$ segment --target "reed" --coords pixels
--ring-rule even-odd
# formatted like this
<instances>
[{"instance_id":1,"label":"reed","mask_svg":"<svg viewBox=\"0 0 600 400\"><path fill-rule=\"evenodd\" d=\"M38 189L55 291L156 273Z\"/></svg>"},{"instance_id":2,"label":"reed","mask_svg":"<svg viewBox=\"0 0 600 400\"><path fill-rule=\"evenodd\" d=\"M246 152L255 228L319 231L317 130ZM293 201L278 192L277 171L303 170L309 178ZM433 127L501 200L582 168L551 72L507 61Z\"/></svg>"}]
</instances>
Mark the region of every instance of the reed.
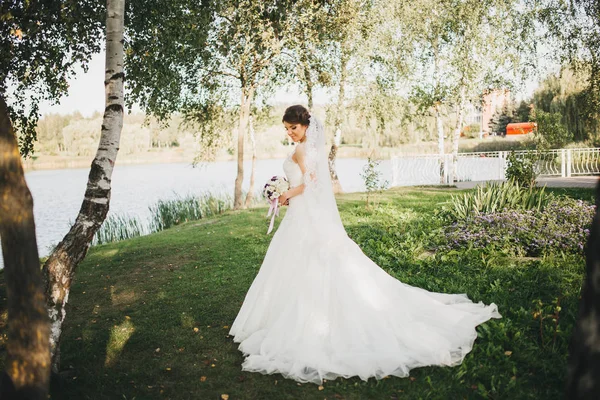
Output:
<instances>
[{"instance_id":1,"label":"reed","mask_svg":"<svg viewBox=\"0 0 600 400\"><path fill-rule=\"evenodd\" d=\"M193 221L221 214L233 208L233 196L222 193L215 194L207 192L199 195L189 194L185 196L176 195L174 199L161 200L149 207L150 215L149 221L143 221L141 218L121 215L109 215L95 236L92 244L97 245L120 241L161 231L189 221ZM257 192L253 198L252 206L263 204L264 200L261 193Z\"/></svg>"},{"instance_id":2,"label":"reed","mask_svg":"<svg viewBox=\"0 0 600 400\"><path fill-rule=\"evenodd\" d=\"M96 234L92 242L92 245L97 245L124 240L150 233L147 227L138 217L133 217L125 215L109 215L106 219L101 227Z\"/></svg>"},{"instance_id":3,"label":"reed","mask_svg":"<svg viewBox=\"0 0 600 400\"><path fill-rule=\"evenodd\" d=\"M217 195L209 193L198 195L176 196L176 198L167 200L160 200L154 205L150 207L151 217L150 226L153 232L160 231L190 221L198 220L204 218L224 213L224 212L233 208L233 200L232 196L224 194Z\"/></svg>"}]
</instances>

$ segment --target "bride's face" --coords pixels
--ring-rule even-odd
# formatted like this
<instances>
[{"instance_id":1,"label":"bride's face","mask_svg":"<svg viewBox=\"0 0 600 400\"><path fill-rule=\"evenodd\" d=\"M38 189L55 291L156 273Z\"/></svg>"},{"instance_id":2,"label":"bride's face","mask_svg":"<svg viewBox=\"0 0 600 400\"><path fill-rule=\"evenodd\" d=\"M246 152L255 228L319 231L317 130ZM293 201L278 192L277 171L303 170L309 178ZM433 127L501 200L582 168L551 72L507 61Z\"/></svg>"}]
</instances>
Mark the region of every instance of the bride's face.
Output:
<instances>
[{"instance_id":1,"label":"bride's face","mask_svg":"<svg viewBox=\"0 0 600 400\"><path fill-rule=\"evenodd\" d=\"M305 137L308 126L297 123L292 123L284 122L284 126L286 130L287 135L291 138L292 141L297 143L303 141Z\"/></svg>"}]
</instances>

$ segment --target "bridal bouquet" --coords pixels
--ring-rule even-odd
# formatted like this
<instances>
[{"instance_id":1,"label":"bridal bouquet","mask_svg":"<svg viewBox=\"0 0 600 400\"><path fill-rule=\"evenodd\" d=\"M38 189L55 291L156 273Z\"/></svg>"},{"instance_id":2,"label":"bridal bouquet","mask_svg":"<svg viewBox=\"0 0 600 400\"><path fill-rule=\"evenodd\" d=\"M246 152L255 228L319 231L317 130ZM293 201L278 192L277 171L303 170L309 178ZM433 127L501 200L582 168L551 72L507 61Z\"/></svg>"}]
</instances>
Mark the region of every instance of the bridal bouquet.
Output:
<instances>
[{"instance_id":1,"label":"bridal bouquet","mask_svg":"<svg viewBox=\"0 0 600 400\"><path fill-rule=\"evenodd\" d=\"M269 201L270 207L268 212L267 217L272 216L269 228L267 234L271 232L274 224L274 220L275 216L279 214L278 201L279 196L289 189L289 183L285 177L277 176L273 176L265 185L263 190L263 194L265 198Z\"/></svg>"}]
</instances>

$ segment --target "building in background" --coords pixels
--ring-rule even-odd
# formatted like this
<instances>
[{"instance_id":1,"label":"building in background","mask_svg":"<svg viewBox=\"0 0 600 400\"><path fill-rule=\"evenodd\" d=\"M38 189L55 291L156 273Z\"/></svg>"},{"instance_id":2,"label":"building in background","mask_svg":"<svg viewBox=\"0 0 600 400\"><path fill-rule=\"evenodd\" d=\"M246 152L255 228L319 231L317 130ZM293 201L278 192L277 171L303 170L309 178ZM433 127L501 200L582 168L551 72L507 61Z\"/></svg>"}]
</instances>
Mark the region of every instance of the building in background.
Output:
<instances>
[{"instance_id":1,"label":"building in background","mask_svg":"<svg viewBox=\"0 0 600 400\"><path fill-rule=\"evenodd\" d=\"M476 124L481 125L482 113L482 109L481 105L475 104L468 102L465 109L465 118L464 122L465 126Z\"/></svg>"},{"instance_id":2,"label":"building in background","mask_svg":"<svg viewBox=\"0 0 600 400\"><path fill-rule=\"evenodd\" d=\"M477 104L472 102L467 103L465 111L465 118L464 123L465 127L476 125L479 125L479 137L491 134L490 123L495 113L505 107L511 100L511 92L507 89L495 89L484 91L481 96L481 103Z\"/></svg>"},{"instance_id":3,"label":"building in background","mask_svg":"<svg viewBox=\"0 0 600 400\"><path fill-rule=\"evenodd\" d=\"M485 133L490 134L490 129L489 125L492 118L496 111L504 107L511 102L511 92L507 89L494 89L484 91L482 98L481 111L481 130Z\"/></svg>"}]
</instances>

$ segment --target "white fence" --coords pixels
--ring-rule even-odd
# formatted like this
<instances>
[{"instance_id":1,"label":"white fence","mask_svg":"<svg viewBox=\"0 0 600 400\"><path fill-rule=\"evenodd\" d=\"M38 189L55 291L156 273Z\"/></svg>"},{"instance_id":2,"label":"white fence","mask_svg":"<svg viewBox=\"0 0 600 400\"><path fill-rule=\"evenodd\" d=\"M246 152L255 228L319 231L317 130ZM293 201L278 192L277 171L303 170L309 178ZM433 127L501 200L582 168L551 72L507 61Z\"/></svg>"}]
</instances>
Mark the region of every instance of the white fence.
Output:
<instances>
[{"instance_id":1,"label":"white fence","mask_svg":"<svg viewBox=\"0 0 600 400\"><path fill-rule=\"evenodd\" d=\"M392 157L392 186L403 186L449 184L453 182L499 180L505 179L508 152L504 151L493 152L459 153L455 172L453 167L452 154L437 155L433 154L423 155L405 155ZM577 149L559 149L538 153L538 160L535 166L538 176L550 176L569 177L577 175L593 175L600 174L600 148L581 148ZM523 157L529 153L536 153L535 149L534 150L515 151L516 157Z\"/></svg>"}]
</instances>

